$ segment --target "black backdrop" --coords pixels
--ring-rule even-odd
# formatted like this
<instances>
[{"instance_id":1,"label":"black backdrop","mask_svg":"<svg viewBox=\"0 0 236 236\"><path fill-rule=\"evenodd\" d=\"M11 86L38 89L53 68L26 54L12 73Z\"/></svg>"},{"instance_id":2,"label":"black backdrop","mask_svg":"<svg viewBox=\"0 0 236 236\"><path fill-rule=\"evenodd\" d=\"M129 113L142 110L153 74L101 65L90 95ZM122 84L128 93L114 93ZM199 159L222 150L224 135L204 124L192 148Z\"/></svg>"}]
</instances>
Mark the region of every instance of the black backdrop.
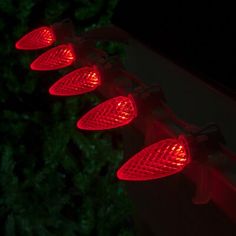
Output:
<instances>
[{"instance_id":1,"label":"black backdrop","mask_svg":"<svg viewBox=\"0 0 236 236\"><path fill-rule=\"evenodd\" d=\"M235 33L235 17L233 3L227 4L226 1L198 1L169 1L171 0L159 1L148 0L142 1L134 1L120 0L112 20L114 24L124 29L136 38L150 47L201 78L218 89L232 96L235 96L235 70L234 66L235 62L235 42L232 37Z\"/></svg>"}]
</instances>

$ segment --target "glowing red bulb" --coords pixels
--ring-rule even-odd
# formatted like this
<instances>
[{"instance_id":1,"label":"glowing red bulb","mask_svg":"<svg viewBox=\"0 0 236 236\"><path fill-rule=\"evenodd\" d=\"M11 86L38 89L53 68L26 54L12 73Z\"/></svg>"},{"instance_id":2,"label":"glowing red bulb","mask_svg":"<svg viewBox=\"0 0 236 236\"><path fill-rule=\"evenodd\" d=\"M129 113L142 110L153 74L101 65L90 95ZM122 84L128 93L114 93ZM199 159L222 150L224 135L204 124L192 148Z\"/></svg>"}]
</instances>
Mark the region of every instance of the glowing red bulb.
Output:
<instances>
[{"instance_id":1,"label":"glowing red bulb","mask_svg":"<svg viewBox=\"0 0 236 236\"><path fill-rule=\"evenodd\" d=\"M31 67L32 70L54 70L66 67L70 65L75 61L76 57L75 52L74 54L73 46L70 44L64 44L53 48L49 50L42 54L32 62Z\"/></svg>"},{"instance_id":2,"label":"glowing red bulb","mask_svg":"<svg viewBox=\"0 0 236 236\"><path fill-rule=\"evenodd\" d=\"M125 163L120 168L117 172L117 177L122 180L137 181L142 181L156 179L175 174L175 173L179 172L189 163L191 159L187 142L184 136L181 136L177 139L166 139L151 145L145 148L136 154L132 157Z\"/></svg>"},{"instance_id":3,"label":"glowing red bulb","mask_svg":"<svg viewBox=\"0 0 236 236\"><path fill-rule=\"evenodd\" d=\"M49 46L53 44L56 40L56 38L52 28L50 27L45 26L36 29L30 32L25 35L20 39L16 42L15 46L17 49L26 50L30 50L41 49Z\"/></svg>"},{"instance_id":4,"label":"glowing red bulb","mask_svg":"<svg viewBox=\"0 0 236 236\"><path fill-rule=\"evenodd\" d=\"M68 96L77 95L89 92L95 90L101 83L101 77L99 72L97 68L95 66L93 67L85 67L77 69L66 75L60 79L50 87L49 92L52 95L64 96Z\"/></svg>"},{"instance_id":5,"label":"glowing red bulb","mask_svg":"<svg viewBox=\"0 0 236 236\"><path fill-rule=\"evenodd\" d=\"M136 108L135 103L131 95L127 97L123 96L119 96L108 100L102 103L95 107L83 116L77 123L77 127L81 129L88 130L102 130L115 128L129 124L137 115L137 111Z\"/></svg>"}]
</instances>

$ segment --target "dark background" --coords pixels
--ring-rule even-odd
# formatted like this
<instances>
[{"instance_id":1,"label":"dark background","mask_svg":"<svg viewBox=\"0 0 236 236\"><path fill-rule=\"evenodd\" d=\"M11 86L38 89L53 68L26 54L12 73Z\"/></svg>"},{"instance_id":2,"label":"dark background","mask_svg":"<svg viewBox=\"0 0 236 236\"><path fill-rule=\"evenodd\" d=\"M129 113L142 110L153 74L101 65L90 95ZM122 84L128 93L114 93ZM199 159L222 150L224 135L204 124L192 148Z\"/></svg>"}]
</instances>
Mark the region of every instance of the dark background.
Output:
<instances>
[{"instance_id":1,"label":"dark background","mask_svg":"<svg viewBox=\"0 0 236 236\"><path fill-rule=\"evenodd\" d=\"M235 96L235 72L234 68L235 60L235 42L232 37L235 33L235 17L233 3L230 4L224 1L186 1L153 1L149 0L141 1L130 1L120 0L113 16L113 23L129 32L132 36L159 53L175 62L177 64L191 72L221 91L231 96Z\"/></svg>"}]
</instances>

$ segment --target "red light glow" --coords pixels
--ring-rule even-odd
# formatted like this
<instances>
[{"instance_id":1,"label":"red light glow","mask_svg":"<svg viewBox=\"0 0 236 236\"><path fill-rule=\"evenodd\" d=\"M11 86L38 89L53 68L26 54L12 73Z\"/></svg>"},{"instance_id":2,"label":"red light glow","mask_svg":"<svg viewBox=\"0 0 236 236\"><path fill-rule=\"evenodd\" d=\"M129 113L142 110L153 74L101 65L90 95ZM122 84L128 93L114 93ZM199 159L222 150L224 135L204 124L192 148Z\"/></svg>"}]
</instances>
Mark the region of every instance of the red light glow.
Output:
<instances>
[{"instance_id":1,"label":"red light glow","mask_svg":"<svg viewBox=\"0 0 236 236\"><path fill-rule=\"evenodd\" d=\"M108 100L102 103L95 107L83 116L77 123L77 127L81 129L88 130L103 130L115 128L129 124L137 115L137 111L136 108L135 103L131 95L127 97L123 96L119 96Z\"/></svg>"},{"instance_id":2,"label":"red light glow","mask_svg":"<svg viewBox=\"0 0 236 236\"><path fill-rule=\"evenodd\" d=\"M70 96L82 94L95 90L101 83L101 79L100 74L98 70L95 66L91 67L85 67L77 69L66 75L60 79L50 87L49 92L51 95L66 96Z\"/></svg>"},{"instance_id":3,"label":"red light glow","mask_svg":"<svg viewBox=\"0 0 236 236\"><path fill-rule=\"evenodd\" d=\"M156 179L172 175L179 172L189 163L191 159L187 142L184 136L181 136L177 139L166 139L159 142L153 144L145 148L136 154L121 166L117 172L117 177L122 180L137 181L142 181Z\"/></svg>"},{"instance_id":4,"label":"red light glow","mask_svg":"<svg viewBox=\"0 0 236 236\"><path fill-rule=\"evenodd\" d=\"M36 29L30 32L25 35L20 39L16 42L15 46L17 49L24 50L32 50L41 49L49 46L53 44L56 40L53 30L51 27L44 26Z\"/></svg>"},{"instance_id":5,"label":"red light glow","mask_svg":"<svg viewBox=\"0 0 236 236\"><path fill-rule=\"evenodd\" d=\"M76 57L73 48L74 47L70 44L64 44L53 48L49 50L42 54L32 62L31 66L30 66L32 70L43 70L41 71L48 70L54 70L62 68L69 66L75 61Z\"/></svg>"}]
</instances>

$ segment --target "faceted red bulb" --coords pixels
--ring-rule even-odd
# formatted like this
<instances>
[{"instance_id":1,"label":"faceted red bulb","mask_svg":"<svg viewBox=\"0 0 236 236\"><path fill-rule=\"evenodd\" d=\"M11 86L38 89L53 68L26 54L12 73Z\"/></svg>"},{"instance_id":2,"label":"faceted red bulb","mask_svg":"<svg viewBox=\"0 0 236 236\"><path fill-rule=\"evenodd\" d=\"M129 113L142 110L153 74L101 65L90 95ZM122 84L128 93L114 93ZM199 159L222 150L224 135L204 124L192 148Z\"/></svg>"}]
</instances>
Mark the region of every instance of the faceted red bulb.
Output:
<instances>
[{"instance_id":1,"label":"faceted red bulb","mask_svg":"<svg viewBox=\"0 0 236 236\"><path fill-rule=\"evenodd\" d=\"M77 123L77 127L81 129L88 130L103 130L115 128L129 124L137 115L137 111L136 108L135 103L131 95L127 97L123 96L119 96L108 100L102 103L95 107L83 116Z\"/></svg>"},{"instance_id":2,"label":"faceted red bulb","mask_svg":"<svg viewBox=\"0 0 236 236\"><path fill-rule=\"evenodd\" d=\"M52 28L50 27L45 26L36 29L28 33L18 40L15 45L16 48L22 50L30 50L41 49L47 47L51 45L56 41L56 37Z\"/></svg>"},{"instance_id":3,"label":"faceted red bulb","mask_svg":"<svg viewBox=\"0 0 236 236\"><path fill-rule=\"evenodd\" d=\"M181 136L177 139L166 139L159 142L153 144L145 148L136 154L121 166L117 172L117 177L122 180L137 181L142 181L156 179L175 174L175 173L179 172L190 162L191 158L188 145L186 140L184 136Z\"/></svg>"},{"instance_id":4,"label":"faceted red bulb","mask_svg":"<svg viewBox=\"0 0 236 236\"><path fill-rule=\"evenodd\" d=\"M45 70L54 70L66 67L70 65L75 61L76 57L75 52L74 54L73 46L70 44L65 44L52 48L44 53L42 54L32 62L31 66L30 66L32 70L40 70L44 71Z\"/></svg>"},{"instance_id":5,"label":"faceted red bulb","mask_svg":"<svg viewBox=\"0 0 236 236\"><path fill-rule=\"evenodd\" d=\"M77 69L68 74L67 74L56 82L50 87L49 92L52 95L65 96L69 96L82 94L95 90L101 83L101 77L99 72L95 65L94 67L85 67Z\"/></svg>"}]
</instances>

